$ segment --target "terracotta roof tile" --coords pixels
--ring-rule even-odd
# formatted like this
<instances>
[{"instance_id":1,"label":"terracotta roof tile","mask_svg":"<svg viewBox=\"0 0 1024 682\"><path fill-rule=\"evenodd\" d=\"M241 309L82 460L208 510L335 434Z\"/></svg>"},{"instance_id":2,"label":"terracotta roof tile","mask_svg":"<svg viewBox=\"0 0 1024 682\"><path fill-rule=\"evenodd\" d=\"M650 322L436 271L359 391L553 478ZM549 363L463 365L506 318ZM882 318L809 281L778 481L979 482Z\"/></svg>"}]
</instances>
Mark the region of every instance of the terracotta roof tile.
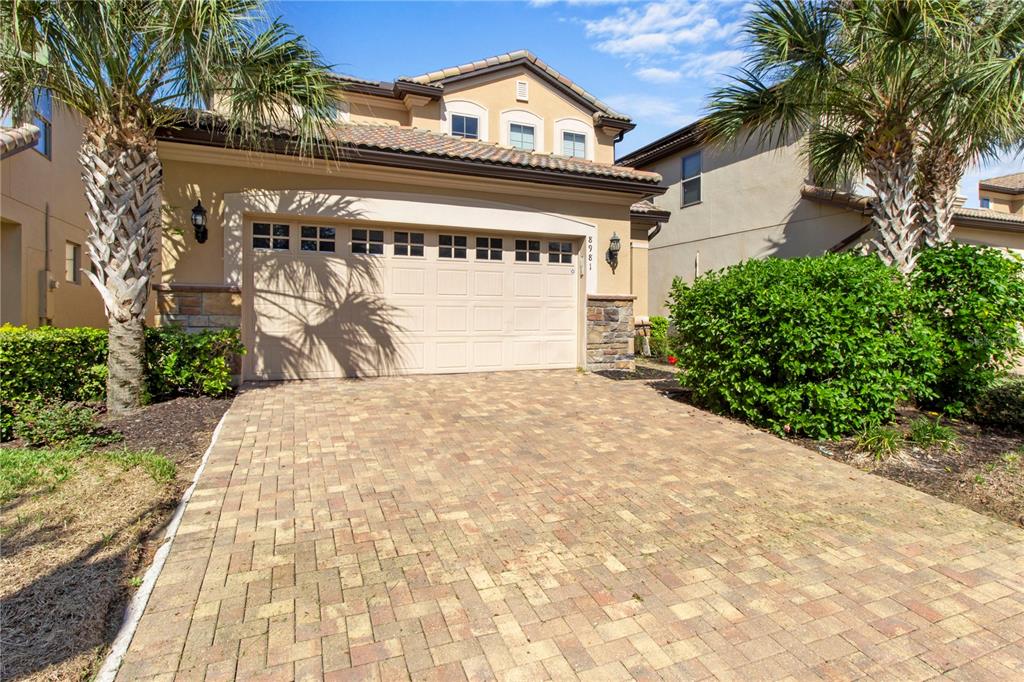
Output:
<instances>
[{"instance_id":1,"label":"terracotta roof tile","mask_svg":"<svg viewBox=\"0 0 1024 682\"><path fill-rule=\"evenodd\" d=\"M983 179L979 182L979 186L984 189L989 189L1013 194L1024 193L1024 171L1016 173L987 179Z\"/></svg>"},{"instance_id":2,"label":"terracotta roof tile","mask_svg":"<svg viewBox=\"0 0 1024 682\"><path fill-rule=\"evenodd\" d=\"M671 212L659 208L652 202L648 200L642 200L631 205L631 213L646 214L654 214L669 213Z\"/></svg>"},{"instance_id":3,"label":"terracotta roof tile","mask_svg":"<svg viewBox=\"0 0 1024 682\"><path fill-rule=\"evenodd\" d=\"M548 65L528 50L519 50L455 67L438 70L415 76L398 78L398 80L424 84L432 84L452 77L467 75L482 69L519 60L523 60L530 63L541 71L562 84L591 104L605 116L626 121L631 121L629 117L617 112L607 105L589 93L580 86Z\"/></svg>"},{"instance_id":4,"label":"terracotta roof tile","mask_svg":"<svg viewBox=\"0 0 1024 682\"><path fill-rule=\"evenodd\" d=\"M554 171L569 174L606 177L657 184L662 180L659 174L623 166L599 163L582 159L530 152L479 141L463 139L416 128L380 125L354 124L341 124L332 129L330 136L333 141L350 147L383 150L438 157L444 157L498 165L525 167Z\"/></svg>"},{"instance_id":5,"label":"terracotta roof tile","mask_svg":"<svg viewBox=\"0 0 1024 682\"><path fill-rule=\"evenodd\" d=\"M28 124L16 127L0 127L0 158L5 158L25 149L33 147L39 139L41 131L37 126Z\"/></svg>"},{"instance_id":6,"label":"terracotta roof tile","mask_svg":"<svg viewBox=\"0 0 1024 682\"><path fill-rule=\"evenodd\" d=\"M978 218L1009 223L1019 223L1024 225L1024 214L1012 214L989 209L960 207L956 209L955 215L959 217L974 218Z\"/></svg>"}]
</instances>

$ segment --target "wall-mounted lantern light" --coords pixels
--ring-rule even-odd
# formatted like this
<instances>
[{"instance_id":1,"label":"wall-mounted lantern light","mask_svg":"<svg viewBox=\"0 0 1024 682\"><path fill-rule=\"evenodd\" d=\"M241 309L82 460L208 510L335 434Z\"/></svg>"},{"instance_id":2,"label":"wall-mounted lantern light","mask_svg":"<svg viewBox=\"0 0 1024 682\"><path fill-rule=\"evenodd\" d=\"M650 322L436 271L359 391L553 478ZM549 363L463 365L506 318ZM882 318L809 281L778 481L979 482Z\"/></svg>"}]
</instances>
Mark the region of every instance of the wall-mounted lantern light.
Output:
<instances>
[{"instance_id":1,"label":"wall-mounted lantern light","mask_svg":"<svg viewBox=\"0 0 1024 682\"><path fill-rule=\"evenodd\" d=\"M613 273L618 264L618 255L621 248L621 240L617 233L613 232L606 255L606 262L612 267Z\"/></svg>"},{"instance_id":2,"label":"wall-mounted lantern light","mask_svg":"<svg viewBox=\"0 0 1024 682\"><path fill-rule=\"evenodd\" d=\"M196 241L201 244L207 240L208 236L208 230L206 224L207 210L202 206L201 201L197 201L196 206L192 209L191 216L191 221L194 228Z\"/></svg>"}]
</instances>

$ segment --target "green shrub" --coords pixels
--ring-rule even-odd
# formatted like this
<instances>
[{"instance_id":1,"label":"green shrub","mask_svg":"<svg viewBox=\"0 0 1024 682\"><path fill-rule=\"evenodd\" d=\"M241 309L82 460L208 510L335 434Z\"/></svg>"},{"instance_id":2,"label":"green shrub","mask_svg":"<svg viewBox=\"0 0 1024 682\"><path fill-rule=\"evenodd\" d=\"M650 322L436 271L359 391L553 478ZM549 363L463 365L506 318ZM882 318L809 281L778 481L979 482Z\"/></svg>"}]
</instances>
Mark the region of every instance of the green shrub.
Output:
<instances>
[{"instance_id":1,"label":"green shrub","mask_svg":"<svg viewBox=\"0 0 1024 682\"><path fill-rule=\"evenodd\" d=\"M859 450L871 454L874 459L879 461L886 459L898 450L903 440L903 434L895 428L876 425L867 428L856 435L855 440L855 447Z\"/></svg>"},{"instance_id":2,"label":"green shrub","mask_svg":"<svg viewBox=\"0 0 1024 682\"><path fill-rule=\"evenodd\" d=\"M976 402L971 415L972 419L981 423L989 424L1024 431L1024 378L1012 378L997 383L983 391Z\"/></svg>"},{"instance_id":3,"label":"green shrub","mask_svg":"<svg viewBox=\"0 0 1024 682\"><path fill-rule=\"evenodd\" d=\"M667 318L662 316L650 316L650 346L653 357L665 358L669 353L668 335L669 323Z\"/></svg>"},{"instance_id":4,"label":"green shrub","mask_svg":"<svg viewBox=\"0 0 1024 682\"><path fill-rule=\"evenodd\" d=\"M921 251L912 279L915 307L937 333L941 350L939 370L931 386L936 397L932 403L955 413L969 409L986 388L1010 368L1023 348L1020 325L1024 324L1024 265L1019 258L989 247L948 244Z\"/></svg>"},{"instance_id":5,"label":"green shrub","mask_svg":"<svg viewBox=\"0 0 1024 682\"><path fill-rule=\"evenodd\" d=\"M101 400L105 395L107 335L105 330L86 328L60 328L46 327L35 329L5 325L0 328L0 431L5 439L9 437L14 423L14 415L19 404L38 400L87 401Z\"/></svg>"},{"instance_id":6,"label":"green shrub","mask_svg":"<svg viewBox=\"0 0 1024 682\"><path fill-rule=\"evenodd\" d=\"M14 420L14 435L30 446L65 446L93 433L98 427L95 411L91 408L77 403L41 400L20 404Z\"/></svg>"},{"instance_id":7,"label":"green shrub","mask_svg":"<svg viewBox=\"0 0 1024 682\"><path fill-rule=\"evenodd\" d=\"M214 330L197 333L189 333L178 327L171 326L146 329L147 386L151 396L155 398L181 394L194 395L222 396L232 391L232 373L231 364L233 357L243 354L245 350L240 341L238 329Z\"/></svg>"},{"instance_id":8,"label":"green shrub","mask_svg":"<svg viewBox=\"0 0 1024 682\"><path fill-rule=\"evenodd\" d=\"M794 433L817 437L837 437L891 421L897 404L925 391L934 378L936 346L929 329L910 313L910 292L901 275L875 258L844 254L816 258L752 260L699 277L691 286L677 279L670 293L671 322L678 336L672 342L679 359L681 384L692 389L696 402L710 409L736 416L779 433Z\"/></svg>"},{"instance_id":9,"label":"green shrub","mask_svg":"<svg viewBox=\"0 0 1024 682\"><path fill-rule=\"evenodd\" d=\"M10 439L20 406L42 400L77 402L101 401L105 398L107 330L88 328L63 328L43 327L35 329L5 325L0 328L0 438ZM221 396L231 391L231 366L234 356L244 353L237 330L214 330L190 335L176 327L147 328L147 387L153 397L165 397L179 394Z\"/></svg>"}]
</instances>

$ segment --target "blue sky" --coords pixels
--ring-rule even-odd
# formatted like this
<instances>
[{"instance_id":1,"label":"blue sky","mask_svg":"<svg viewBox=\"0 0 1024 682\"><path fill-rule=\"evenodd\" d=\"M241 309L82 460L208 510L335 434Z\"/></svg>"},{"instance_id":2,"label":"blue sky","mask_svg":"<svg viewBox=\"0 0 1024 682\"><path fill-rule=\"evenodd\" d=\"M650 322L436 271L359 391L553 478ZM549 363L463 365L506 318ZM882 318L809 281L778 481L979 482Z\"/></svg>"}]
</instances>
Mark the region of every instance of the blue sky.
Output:
<instances>
[{"instance_id":1,"label":"blue sky","mask_svg":"<svg viewBox=\"0 0 1024 682\"><path fill-rule=\"evenodd\" d=\"M280 15L302 32L338 71L370 79L388 80L461 64L525 47L599 98L636 121L637 127L617 146L620 156L700 117L706 94L743 60L742 22L749 5L745 0L672 0L648 2L618 2L614 0L535 0L528 2L311 2L272 0L267 9ZM1024 160L1005 158L968 173L960 190L969 197L969 205L977 206L977 179L1022 171Z\"/></svg>"}]
</instances>

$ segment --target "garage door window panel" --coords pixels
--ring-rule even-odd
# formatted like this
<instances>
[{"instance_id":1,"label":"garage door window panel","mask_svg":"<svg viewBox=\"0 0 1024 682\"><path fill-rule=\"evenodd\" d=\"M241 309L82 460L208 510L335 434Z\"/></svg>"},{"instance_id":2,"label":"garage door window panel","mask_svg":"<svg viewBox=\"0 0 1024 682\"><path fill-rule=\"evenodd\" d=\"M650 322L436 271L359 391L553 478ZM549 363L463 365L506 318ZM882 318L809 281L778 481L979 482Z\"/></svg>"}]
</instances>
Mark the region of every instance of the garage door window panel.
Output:
<instances>
[{"instance_id":1,"label":"garage door window panel","mask_svg":"<svg viewBox=\"0 0 1024 682\"><path fill-rule=\"evenodd\" d=\"M439 257L446 259L467 259L468 240L466 236L454 235L439 235Z\"/></svg>"},{"instance_id":2,"label":"garage door window panel","mask_svg":"<svg viewBox=\"0 0 1024 682\"><path fill-rule=\"evenodd\" d=\"M394 255L399 256L424 257L424 233L395 231L394 236Z\"/></svg>"},{"instance_id":3,"label":"garage door window panel","mask_svg":"<svg viewBox=\"0 0 1024 682\"><path fill-rule=\"evenodd\" d=\"M549 242L548 249L549 263L568 264L572 263L572 242Z\"/></svg>"},{"instance_id":4,"label":"garage door window panel","mask_svg":"<svg viewBox=\"0 0 1024 682\"><path fill-rule=\"evenodd\" d=\"M476 256L477 260L502 261L503 240L500 238L476 237Z\"/></svg>"},{"instance_id":5,"label":"garage door window panel","mask_svg":"<svg viewBox=\"0 0 1024 682\"><path fill-rule=\"evenodd\" d=\"M515 258L516 262L540 263L540 255L541 248L539 240L533 240L517 239L515 242Z\"/></svg>"},{"instance_id":6,"label":"garage door window panel","mask_svg":"<svg viewBox=\"0 0 1024 682\"><path fill-rule=\"evenodd\" d=\"M384 255L384 234L383 230L353 229L352 234L351 248L353 254L368 255Z\"/></svg>"},{"instance_id":7,"label":"garage door window panel","mask_svg":"<svg viewBox=\"0 0 1024 682\"><path fill-rule=\"evenodd\" d=\"M252 245L254 249L278 250L285 251L290 250L290 225L284 224L260 223L253 223L253 236Z\"/></svg>"},{"instance_id":8,"label":"garage door window panel","mask_svg":"<svg viewBox=\"0 0 1024 682\"><path fill-rule=\"evenodd\" d=\"M332 253L336 251L336 232L335 228L318 226L301 226L300 231L300 250L304 252L328 252Z\"/></svg>"}]
</instances>

